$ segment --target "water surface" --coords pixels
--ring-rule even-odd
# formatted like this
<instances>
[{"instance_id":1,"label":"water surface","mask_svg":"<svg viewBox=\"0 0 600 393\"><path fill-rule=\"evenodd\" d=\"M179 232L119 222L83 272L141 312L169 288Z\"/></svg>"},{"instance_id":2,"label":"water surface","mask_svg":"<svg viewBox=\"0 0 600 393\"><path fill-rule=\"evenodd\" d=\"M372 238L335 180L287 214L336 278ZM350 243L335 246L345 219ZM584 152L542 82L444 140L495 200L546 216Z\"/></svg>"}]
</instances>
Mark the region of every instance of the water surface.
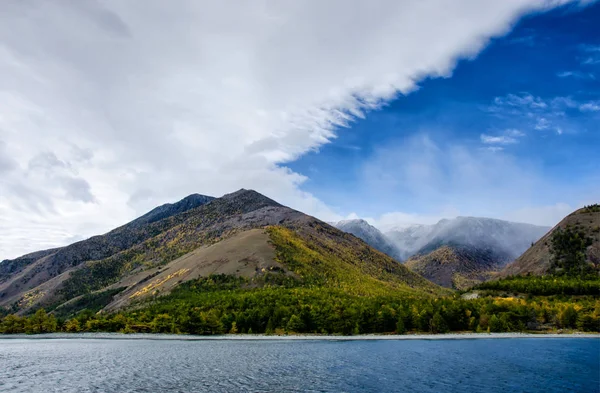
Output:
<instances>
[{"instance_id":1,"label":"water surface","mask_svg":"<svg viewBox=\"0 0 600 393\"><path fill-rule=\"evenodd\" d=\"M312 392L600 392L600 340L595 338L543 338L455 340L365 341L255 341L230 340L216 341L101 339L0 339L0 392Z\"/></svg>"}]
</instances>

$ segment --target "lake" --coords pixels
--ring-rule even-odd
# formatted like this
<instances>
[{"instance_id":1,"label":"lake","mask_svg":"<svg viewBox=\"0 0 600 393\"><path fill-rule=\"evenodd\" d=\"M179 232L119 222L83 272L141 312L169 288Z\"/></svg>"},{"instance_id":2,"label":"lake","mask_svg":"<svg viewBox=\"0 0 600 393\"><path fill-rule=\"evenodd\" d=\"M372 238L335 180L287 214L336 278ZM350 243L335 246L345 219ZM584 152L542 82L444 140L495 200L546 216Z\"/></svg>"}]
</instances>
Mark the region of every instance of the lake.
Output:
<instances>
[{"instance_id":1,"label":"lake","mask_svg":"<svg viewBox=\"0 0 600 393\"><path fill-rule=\"evenodd\" d=\"M19 339L0 339L0 392L301 392L600 392L600 340L596 338L530 338L508 339L331 341L327 340L298 341L290 340L185 340L135 339Z\"/></svg>"}]
</instances>

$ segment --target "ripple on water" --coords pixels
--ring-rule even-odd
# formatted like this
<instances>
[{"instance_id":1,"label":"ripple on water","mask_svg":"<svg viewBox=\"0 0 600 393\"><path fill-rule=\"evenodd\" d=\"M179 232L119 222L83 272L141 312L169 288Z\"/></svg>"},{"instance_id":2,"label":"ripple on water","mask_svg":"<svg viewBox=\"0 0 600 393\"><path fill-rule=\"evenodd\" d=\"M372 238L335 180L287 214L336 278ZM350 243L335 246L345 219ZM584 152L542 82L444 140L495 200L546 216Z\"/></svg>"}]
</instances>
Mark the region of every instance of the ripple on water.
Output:
<instances>
[{"instance_id":1,"label":"ripple on water","mask_svg":"<svg viewBox=\"0 0 600 393\"><path fill-rule=\"evenodd\" d=\"M75 340L0 340L0 392L193 392L380 392L384 391L459 392L469 391L488 392L558 392L569 391L598 392L600 381L600 339L539 339L416 341L212 341L79 339Z\"/></svg>"}]
</instances>

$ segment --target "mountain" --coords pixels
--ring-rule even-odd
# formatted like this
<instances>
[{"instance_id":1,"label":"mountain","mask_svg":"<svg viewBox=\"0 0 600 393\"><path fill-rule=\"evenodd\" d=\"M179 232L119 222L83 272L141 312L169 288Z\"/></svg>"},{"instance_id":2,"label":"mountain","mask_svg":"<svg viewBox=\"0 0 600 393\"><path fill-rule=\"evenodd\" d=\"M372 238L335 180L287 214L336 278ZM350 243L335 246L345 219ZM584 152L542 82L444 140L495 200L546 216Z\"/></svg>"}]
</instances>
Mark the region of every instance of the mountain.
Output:
<instances>
[{"instance_id":1,"label":"mountain","mask_svg":"<svg viewBox=\"0 0 600 393\"><path fill-rule=\"evenodd\" d=\"M284 206L254 191L243 189L219 198L191 196L175 204L162 206L135 220L102 236L98 236L59 249L44 251L1 263L0 306L22 313L41 307L66 314L94 306L97 310L113 311L144 302L169 293L184 283L218 275L249 280L249 289L283 284L294 287L327 288L354 296L384 295L394 293L426 296L444 291L386 255L372 248L361 240L314 218Z\"/></svg>"},{"instance_id":2,"label":"mountain","mask_svg":"<svg viewBox=\"0 0 600 393\"><path fill-rule=\"evenodd\" d=\"M476 284L491 278L493 272L498 271L502 267L501 258L491 250L480 249L475 247L449 245L443 245L424 255L417 255L408 259L405 264L408 268L431 281L443 287L459 289L459 290L466 289Z\"/></svg>"},{"instance_id":3,"label":"mountain","mask_svg":"<svg viewBox=\"0 0 600 393\"><path fill-rule=\"evenodd\" d=\"M190 210L207 203L216 198L213 197L197 194L192 194L173 204L168 203L155 208L149 212L131 222L130 225L134 225L139 226L152 223L175 215Z\"/></svg>"},{"instance_id":4,"label":"mountain","mask_svg":"<svg viewBox=\"0 0 600 393\"><path fill-rule=\"evenodd\" d=\"M500 270L517 257L548 230L549 228L488 218L472 217L458 217L454 219L445 219L432 226L412 226L401 230L391 231L386 234L399 248L404 246L404 253L412 255L405 264L414 271L437 284L447 287L464 288L489 278L491 273Z\"/></svg>"},{"instance_id":5,"label":"mountain","mask_svg":"<svg viewBox=\"0 0 600 393\"><path fill-rule=\"evenodd\" d=\"M528 224L512 222L489 218L475 217L459 217L452 219L444 219L433 225L421 225L411 226L401 230L390 231L384 234L406 253L412 255L421 255L434 250L443 245L460 245L492 250L502 256L505 262L515 259L535 241L539 239L550 228Z\"/></svg>"},{"instance_id":6,"label":"mountain","mask_svg":"<svg viewBox=\"0 0 600 393\"><path fill-rule=\"evenodd\" d=\"M399 261L404 260L402 251L389 239L379 230L364 220L360 219L352 219L348 220L343 220L333 224L337 228L345 232L352 234L361 239L374 248L386 254Z\"/></svg>"},{"instance_id":7,"label":"mountain","mask_svg":"<svg viewBox=\"0 0 600 393\"><path fill-rule=\"evenodd\" d=\"M11 299L16 294L32 289L50 279L89 260L100 260L130 248L136 244L151 238L162 231L180 224L187 216L189 211L208 202L214 198L195 194L188 197L177 203L160 206L141 217L106 234L90 238L65 247L31 253L13 260L5 260L0 263L0 304L6 299ZM175 215L179 215L177 219L168 219Z\"/></svg>"},{"instance_id":8,"label":"mountain","mask_svg":"<svg viewBox=\"0 0 600 393\"><path fill-rule=\"evenodd\" d=\"M600 205L596 204L579 209L566 217L527 250L522 255L500 272L499 277L530 274L537 275L544 275L550 272L554 256L553 245L553 238L557 235L571 233L573 239L563 238L563 242L572 247L573 240L581 247L580 251L585 262L598 270L600 266Z\"/></svg>"}]
</instances>

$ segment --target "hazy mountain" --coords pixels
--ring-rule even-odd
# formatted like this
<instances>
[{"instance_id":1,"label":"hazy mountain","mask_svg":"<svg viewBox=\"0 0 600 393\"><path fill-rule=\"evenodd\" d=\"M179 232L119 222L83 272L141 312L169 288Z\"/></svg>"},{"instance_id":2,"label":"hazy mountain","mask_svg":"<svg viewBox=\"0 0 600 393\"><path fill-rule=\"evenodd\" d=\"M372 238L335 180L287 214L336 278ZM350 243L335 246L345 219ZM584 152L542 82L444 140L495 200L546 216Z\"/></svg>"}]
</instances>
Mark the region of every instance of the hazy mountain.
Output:
<instances>
[{"instance_id":1,"label":"hazy mountain","mask_svg":"<svg viewBox=\"0 0 600 393\"><path fill-rule=\"evenodd\" d=\"M428 253L444 245L468 246L480 249L487 249L492 250L500 256L504 262L509 262L517 257L548 231L548 227L535 226L530 224L518 223L489 218L473 217L459 217L452 219L444 219L433 225L419 225L407 227L403 230L389 231L385 235L389 238L405 253L411 255Z\"/></svg>"},{"instance_id":2,"label":"hazy mountain","mask_svg":"<svg viewBox=\"0 0 600 393\"><path fill-rule=\"evenodd\" d=\"M600 267L600 205L594 205L577 210L566 217L520 256L514 262L510 264L500 273L500 277L505 277L511 275L519 275L526 274L543 275L549 272L553 255L551 248L553 235L556 231L570 229L580 233L590 241L585 251L585 258L586 262L592 265L597 269Z\"/></svg>"},{"instance_id":3,"label":"hazy mountain","mask_svg":"<svg viewBox=\"0 0 600 393\"><path fill-rule=\"evenodd\" d=\"M500 270L517 257L546 232L549 228L488 218L472 217L458 217L454 219L444 219L433 225L414 225L403 229L391 231L386 234L405 255L411 255L406 263L407 267L439 285L461 289L490 278L492 273Z\"/></svg>"},{"instance_id":4,"label":"hazy mountain","mask_svg":"<svg viewBox=\"0 0 600 393\"><path fill-rule=\"evenodd\" d=\"M348 220L344 220L332 224L337 228L345 232L350 233L361 239L374 248L386 254L399 261L404 260L404 256L400 249L380 231L375 227L371 225L366 221L361 219L352 219Z\"/></svg>"},{"instance_id":5,"label":"hazy mountain","mask_svg":"<svg viewBox=\"0 0 600 393\"><path fill-rule=\"evenodd\" d=\"M255 285L275 285L293 280L295 288L307 281L311 287L322 286L342 288L352 295L384 294L393 291L414 294L440 293L441 289L359 239L314 218L284 206L252 190L241 190L215 199L194 194L177 203L164 205L133 221L108 233L62 248L35 253L1 264L0 305L21 312L41 306L59 310L65 315L90 306L109 311L127 307L132 301L139 302L170 291L184 282L215 274L252 279Z\"/></svg>"}]
</instances>

